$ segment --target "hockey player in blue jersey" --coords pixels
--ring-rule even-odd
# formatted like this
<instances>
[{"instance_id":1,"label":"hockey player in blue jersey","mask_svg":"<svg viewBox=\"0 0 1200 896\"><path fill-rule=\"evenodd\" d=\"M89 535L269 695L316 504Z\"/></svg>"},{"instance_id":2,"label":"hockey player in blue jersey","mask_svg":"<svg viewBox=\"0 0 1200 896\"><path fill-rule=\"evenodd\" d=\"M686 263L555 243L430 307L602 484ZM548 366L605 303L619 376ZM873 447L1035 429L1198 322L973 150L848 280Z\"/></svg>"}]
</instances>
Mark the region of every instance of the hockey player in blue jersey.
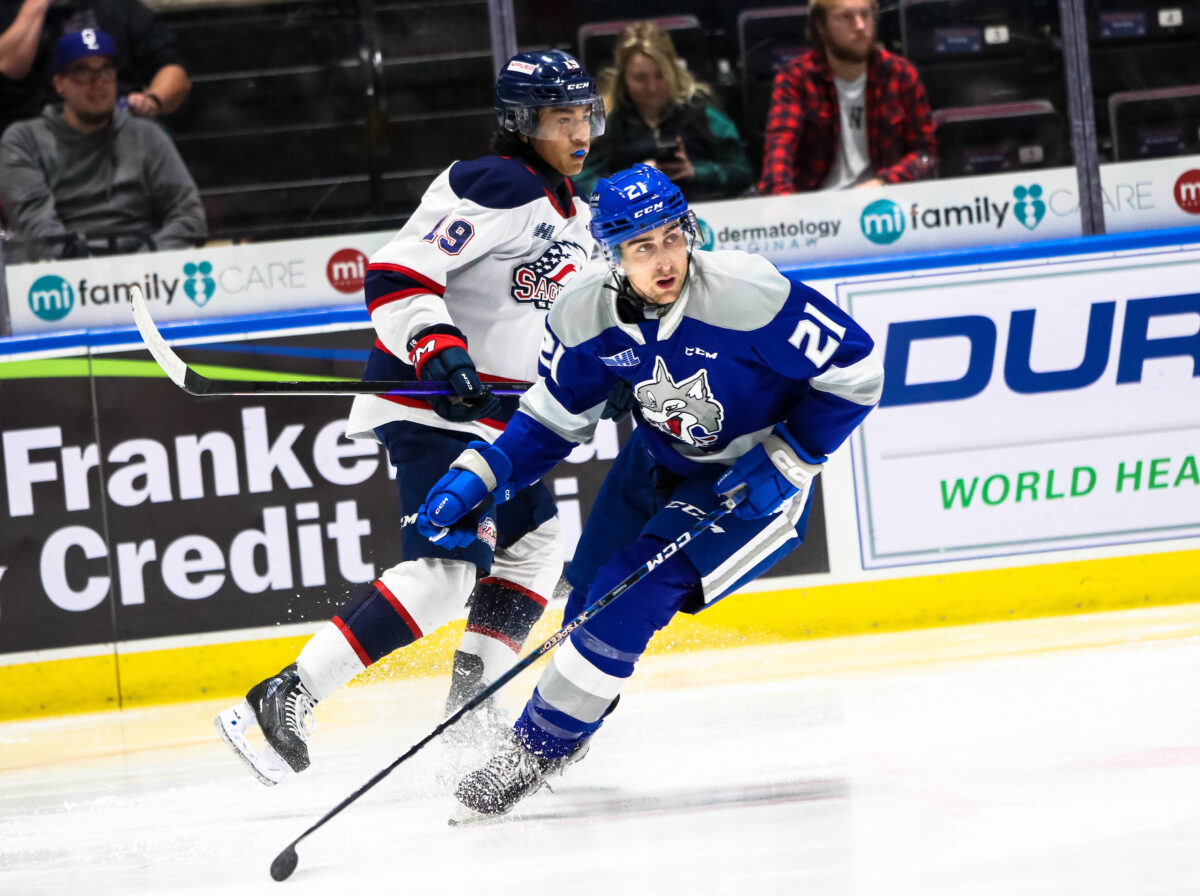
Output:
<instances>
[{"instance_id":1,"label":"hockey player in blue jersey","mask_svg":"<svg viewBox=\"0 0 1200 896\"><path fill-rule=\"evenodd\" d=\"M732 514L682 549L560 643L507 741L483 767L462 779L455 796L471 813L502 814L583 752L653 635L679 611L698 612L763 573L803 540L815 475L880 398L883 372L869 336L840 308L809 287L791 282L762 257L734 251L693 252L698 225L678 188L657 170L641 165L599 182L591 199L591 230L607 259L592 263L561 295L548 317L537 382L522 398L519 412L494 444L473 444L429 493L417 524L429 537L456 544L474 539L473 526L460 523L476 508L537 480L594 430L613 386L623 381L633 394L637 427L617 458L591 511L567 576L572 587L564 618L571 619L657 553L731 493L741 497Z\"/></svg>"},{"instance_id":2,"label":"hockey player in blue jersey","mask_svg":"<svg viewBox=\"0 0 1200 896\"><path fill-rule=\"evenodd\" d=\"M531 481L502 507L476 515L472 542L451 548L427 542L415 529L415 513L431 486L469 442L495 440L517 408L517 399L491 395L488 380L534 381L546 313L561 289L581 270L592 251L586 202L576 195L568 175L579 173L593 137L603 133L604 111L591 77L566 52L518 53L501 71L494 91L499 127L491 156L452 164L435 179L407 224L370 260L364 294L377 336L363 379L447 381L457 394L426 400L393 396L361 396L353 403L347 435L382 441L397 472L403 561L389 569L345 606L306 643L296 662L252 688L243 701L218 715L216 729L263 783L272 784L306 768L313 707L372 664L462 615L470 597L467 627L455 656L447 712L456 710L512 665L563 571L555 504L545 485ZM486 727L487 706L453 728L456 735ZM246 737L254 726L261 728L265 745Z\"/></svg>"}]
</instances>

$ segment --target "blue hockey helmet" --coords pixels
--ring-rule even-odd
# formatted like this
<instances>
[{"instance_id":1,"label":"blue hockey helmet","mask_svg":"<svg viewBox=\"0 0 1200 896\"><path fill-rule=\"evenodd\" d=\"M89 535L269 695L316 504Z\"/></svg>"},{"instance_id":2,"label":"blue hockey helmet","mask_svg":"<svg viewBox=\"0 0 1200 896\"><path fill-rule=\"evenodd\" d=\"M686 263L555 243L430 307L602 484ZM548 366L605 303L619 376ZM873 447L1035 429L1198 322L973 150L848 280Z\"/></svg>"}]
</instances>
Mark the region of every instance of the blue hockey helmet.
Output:
<instances>
[{"instance_id":1,"label":"blue hockey helmet","mask_svg":"<svg viewBox=\"0 0 1200 896\"><path fill-rule=\"evenodd\" d=\"M688 252L692 251L699 229L694 212L690 210L681 190L662 172L648 165L640 163L598 181L590 198L591 220L589 227L610 265L616 269L619 265L619 244L672 222L678 222L688 237Z\"/></svg>"},{"instance_id":2,"label":"blue hockey helmet","mask_svg":"<svg viewBox=\"0 0 1200 896\"><path fill-rule=\"evenodd\" d=\"M501 129L548 140L559 134L539 129L538 109L552 107L589 106L590 137L603 135L605 121L604 104L596 89L595 81L571 55L559 50L518 53L505 64L495 84L494 106Z\"/></svg>"}]
</instances>

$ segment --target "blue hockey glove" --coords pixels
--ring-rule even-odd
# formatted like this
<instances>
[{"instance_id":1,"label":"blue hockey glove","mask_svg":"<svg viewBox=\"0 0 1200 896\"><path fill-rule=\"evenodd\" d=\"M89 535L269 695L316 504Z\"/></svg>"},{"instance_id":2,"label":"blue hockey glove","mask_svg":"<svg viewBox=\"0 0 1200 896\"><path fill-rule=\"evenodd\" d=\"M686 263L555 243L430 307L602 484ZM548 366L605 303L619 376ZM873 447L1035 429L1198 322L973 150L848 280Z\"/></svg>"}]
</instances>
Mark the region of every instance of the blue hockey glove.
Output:
<instances>
[{"instance_id":1,"label":"blue hockey glove","mask_svg":"<svg viewBox=\"0 0 1200 896\"><path fill-rule=\"evenodd\" d=\"M467 448L452 464L450 470L432 488L418 514L418 530L429 539L436 541L432 533L452 526L487 500L501 502L511 495L513 489L511 485L512 463L500 448L483 442L470 442Z\"/></svg>"},{"instance_id":2,"label":"blue hockey glove","mask_svg":"<svg viewBox=\"0 0 1200 896\"><path fill-rule=\"evenodd\" d=\"M500 409L500 400L481 382L474 363L467 352L465 339L457 328L447 325L437 325L421 331L410 340L410 358L421 381L445 381L453 391L454 395L436 396L430 399L432 407L439 416L454 422L468 422L495 415Z\"/></svg>"},{"instance_id":3,"label":"blue hockey glove","mask_svg":"<svg viewBox=\"0 0 1200 896\"><path fill-rule=\"evenodd\" d=\"M489 494L480 504L448 526L439 526L432 521L428 514L428 504L422 504L418 511L416 524L419 532L433 543L450 550L468 547L479 537L479 522L496 503ZM439 485L453 474L448 474L437 484Z\"/></svg>"},{"instance_id":4,"label":"blue hockey glove","mask_svg":"<svg viewBox=\"0 0 1200 896\"><path fill-rule=\"evenodd\" d=\"M816 458L808 454L782 426L778 426L768 438L742 455L714 484L714 491L724 498L740 486L744 486L745 496L732 511L736 516L746 519L756 519L774 514L789 500L806 501L813 480L823 467L824 458Z\"/></svg>"},{"instance_id":5,"label":"blue hockey glove","mask_svg":"<svg viewBox=\"0 0 1200 896\"><path fill-rule=\"evenodd\" d=\"M601 419L612 419L617 422L623 421L630 413L635 400L632 384L624 380L618 380L611 389L604 408L601 414Z\"/></svg>"}]
</instances>

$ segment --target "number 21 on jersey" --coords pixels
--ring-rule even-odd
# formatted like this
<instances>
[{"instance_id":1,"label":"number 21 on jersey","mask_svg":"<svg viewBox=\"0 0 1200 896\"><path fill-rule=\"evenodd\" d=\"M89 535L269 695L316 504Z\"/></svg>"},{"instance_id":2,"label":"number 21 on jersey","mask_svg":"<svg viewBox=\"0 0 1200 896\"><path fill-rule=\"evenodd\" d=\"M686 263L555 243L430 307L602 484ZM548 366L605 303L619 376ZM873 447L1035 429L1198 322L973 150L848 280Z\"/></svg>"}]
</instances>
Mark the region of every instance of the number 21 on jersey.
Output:
<instances>
[{"instance_id":1,"label":"number 21 on jersey","mask_svg":"<svg viewBox=\"0 0 1200 896\"><path fill-rule=\"evenodd\" d=\"M792 335L788 340L790 344L803 351L806 357L818 368L823 367L839 346L846 333L845 327L838 324L811 303L806 303L803 313L810 316L799 321ZM816 321L820 322L828 330L835 334L837 338L822 331Z\"/></svg>"}]
</instances>

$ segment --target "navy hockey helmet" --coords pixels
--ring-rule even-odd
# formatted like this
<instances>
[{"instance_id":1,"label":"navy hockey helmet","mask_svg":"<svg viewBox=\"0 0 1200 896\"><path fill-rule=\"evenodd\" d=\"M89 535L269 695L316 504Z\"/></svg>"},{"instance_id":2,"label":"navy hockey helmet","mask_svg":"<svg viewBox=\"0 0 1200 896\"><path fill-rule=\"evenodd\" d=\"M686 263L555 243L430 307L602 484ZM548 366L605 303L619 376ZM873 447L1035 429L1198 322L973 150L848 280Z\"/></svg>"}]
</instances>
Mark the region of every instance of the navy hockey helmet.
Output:
<instances>
[{"instance_id":1,"label":"navy hockey helmet","mask_svg":"<svg viewBox=\"0 0 1200 896\"><path fill-rule=\"evenodd\" d=\"M590 198L591 220L589 227L610 265L617 269L619 262L619 244L672 222L678 222L688 237L688 253L692 251L699 230L695 214L689 208L681 190L662 172L648 165L641 163L598 181Z\"/></svg>"},{"instance_id":2,"label":"navy hockey helmet","mask_svg":"<svg viewBox=\"0 0 1200 896\"><path fill-rule=\"evenodd\" d=\"M558 135L539 131L538 109L550 107L589 106L590 134L594 138L603 134L605 118L603 101L597 92L595 81L571 55L559 50L518 53L505 64L495 84L494 106L500 128L544 140Z\"/></svg>"}]
</instances>

